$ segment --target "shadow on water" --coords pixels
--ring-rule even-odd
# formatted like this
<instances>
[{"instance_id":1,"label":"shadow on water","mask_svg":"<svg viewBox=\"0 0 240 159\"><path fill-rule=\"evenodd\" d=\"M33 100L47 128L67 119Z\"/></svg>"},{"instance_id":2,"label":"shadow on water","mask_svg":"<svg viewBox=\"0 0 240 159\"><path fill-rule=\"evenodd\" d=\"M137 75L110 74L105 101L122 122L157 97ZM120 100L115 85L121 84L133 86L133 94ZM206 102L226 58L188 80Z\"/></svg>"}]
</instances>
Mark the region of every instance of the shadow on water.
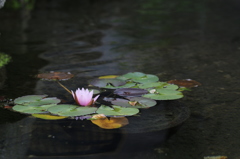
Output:
<instances>
[{"instance_id":1,"label":"shadow on water","mask_svg":"<svg viewBox=\"0 0 240 159\"><path fill-rule=\"evenodd\" d=\"M152 150L156 145L160 145L173 134L175 133L180 126L189 116L189 109L175 101L169 102L159 102L157 106L152 109L147 109L142 111L140 117L129 117L129 125L126 126L119 129L103 129L91 123L91 121L85 120L71 120L67 119L54 121L50 121L32 118L33 117L27 117L21 120L11 124L2 124L6 132L2 134L3 148L2 157L9 158L15 157L24 158L25 155L28 158L34 158L38 159L45 158L51 158L51 159L60 157L63 158L110 158L129 158L133 157L140 152L145 153ZM12 153L13 149L16 153Z\"/></svg>"},{"instance_id":2,"label":"shadow on water","mask_svg":"<svg viewBox=\"0 0 240 159\"><path fill-rule=\"evenodd\" d=\"M0 70L1 76L0 80L1 92L0 96L13 99L20 96L31 94L46 94L70 101L73 97L54 82L38 80L34 77L37 73L52 71L71 72L76 76L72 79L62 83L71 90L85 86L88 80L94 77L111 74L121 74L134 71L156 74L162 81L191 78L202 83L201 87L185 93L185 97L178 101L169 101L165 103L168 107L183 108L180 112L185 112L185 118L175 125L161 129L157 129L153 126L163 123L156 121L161 119L156 113L146 111L146 119L130 118L130 124L120 129L110 130L101 129L87 121L64 120L54 121L47 121L33 118L6 110L1 109L0 150L1 159L47 158L51 159L64 158L117 158L133 158L192 159L201 159L205 156L225 155L233 159L240 158L239 147L239 105L239 49L240 3L235 0L223 1L225 0L197 1L186 0L178 1L154 0L146 1L138 0L133 2L112 0L86 0L82 1L72 0L35 0L31 7L22 6L12 9L6 6L0 10L0 52L6 53L12 57L12 61ZM188 108L191 112L191 117L180 127L174 128L188 117ZM153 107L149 110L154 111Z\"/></svg>"}]
</instances>

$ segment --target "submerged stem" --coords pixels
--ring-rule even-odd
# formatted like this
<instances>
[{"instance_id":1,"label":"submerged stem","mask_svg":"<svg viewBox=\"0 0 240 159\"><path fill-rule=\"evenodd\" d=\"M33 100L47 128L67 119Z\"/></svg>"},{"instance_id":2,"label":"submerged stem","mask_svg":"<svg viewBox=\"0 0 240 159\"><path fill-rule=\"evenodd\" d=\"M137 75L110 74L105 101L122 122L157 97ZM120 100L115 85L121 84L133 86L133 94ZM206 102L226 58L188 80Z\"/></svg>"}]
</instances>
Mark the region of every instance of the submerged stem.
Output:
<instances>
[{"instance_id":1,"label":"submerged stem","mask_svg":"<svg viewBox=\"0 0 240 159\"><path fill-rule=\"evenodd\" d=\"M62 84L57 80L56 80L58 84L62 87L68 92L71 94L72 94L71 91Z\"/></svg>"}]
</instances>

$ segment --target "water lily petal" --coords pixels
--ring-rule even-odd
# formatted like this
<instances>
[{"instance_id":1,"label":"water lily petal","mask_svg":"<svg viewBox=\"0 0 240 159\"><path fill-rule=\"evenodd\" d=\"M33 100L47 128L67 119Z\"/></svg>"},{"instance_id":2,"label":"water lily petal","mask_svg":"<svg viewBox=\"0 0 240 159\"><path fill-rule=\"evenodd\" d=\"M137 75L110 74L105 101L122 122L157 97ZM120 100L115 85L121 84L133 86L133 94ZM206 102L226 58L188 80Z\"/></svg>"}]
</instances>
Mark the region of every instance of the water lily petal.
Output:
<instances>
[{"instance_id":1,"label":"water lily petal","mask_svg":"<svg viewBox=\"0 0 240 159\"><path fill-rule=\"evenodd\" d=\"M88 89L81 88L83 89L78 88L75 92L75 94L72 90L73 97L78 105L84 106L88 106L92 104L96 101L99 96L100 95L96 96L93 100L93 90L89 91Z\"/></svg>"}]
</instances>

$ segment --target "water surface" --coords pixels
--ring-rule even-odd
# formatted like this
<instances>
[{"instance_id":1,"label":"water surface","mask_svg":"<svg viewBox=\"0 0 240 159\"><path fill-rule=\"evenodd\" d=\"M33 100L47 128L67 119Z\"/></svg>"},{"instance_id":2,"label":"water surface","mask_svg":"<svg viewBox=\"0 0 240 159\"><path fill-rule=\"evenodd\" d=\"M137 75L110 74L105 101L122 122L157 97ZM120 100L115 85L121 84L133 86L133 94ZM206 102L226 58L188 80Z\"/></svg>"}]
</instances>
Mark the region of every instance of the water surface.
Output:
<instances>
[{"instance_id":1,"label":"water surface","mask_svg":"<svg viewBox=\"0 0 240 159\"><path fill-rule=\"evenodd\" d=\"M63 71L75 74L74 78L63 83L70 89L75 89L86 85L87 81L94 77L111 74L121 74L133 71L155 74L163 81L174 79L193 79L203 83L201 87L195 88L190 92L185 92L185 97L179 101L191 110L191 115L178 131L171 136L164 144L154 143L152 139L144 135L135 140L138 144L144 137L143 146L149 140L150 146L144 151L142 147L130 149L121 147L123 138L127 141L133 139L114 133L97 138L98 133L93 133L87 137L96 137L96 142L111 146L103 149L94 148L90 152L88 146L94 144L85 142L77 148L72 146L77 143L65 143L74 139L78 139L86 133L82 128L75 125L70 125L63 122L49 122L43 131L41 127L43 120L30 120L21 115L3 110L1 116L1 158L5 159L12 158L44 158L58 158L62 155L66 158L78 158L81 154L81 158L128 158L201 159L205 156L225 155L232 159L238 159L240 155L239 148L240 126L239 113L239 63L240 35L239 30L240 22L239 11L240 5L238 1L232 0L227 1L219 0L193 2L189 0L179 1L163 1L151 0L146 2L139 0L134 2L124 1L93 0L77 1L54 0L50 1L40 0L35 3L33 9L20 8L15 11L6 7L0 10L0 51L11 55L13 60L0 71L4 73L3 84L0 94L13 99L20 96L30 94L46 94L67 100L71 99L71 95L53 82L39 80L34 77L37 73L52 71ZM75 151L80 150L84 153L79 154L58 152L58 149L48 149L43 143L53 143L53 147L64 143ZM32 135L42 136L42 141L37 140ZM57 139L59 133L65 138ZM43 147L30 147L34 145L43 145ZM33 154L39 157L28 156Z\"/></svg>"}]
</instances>

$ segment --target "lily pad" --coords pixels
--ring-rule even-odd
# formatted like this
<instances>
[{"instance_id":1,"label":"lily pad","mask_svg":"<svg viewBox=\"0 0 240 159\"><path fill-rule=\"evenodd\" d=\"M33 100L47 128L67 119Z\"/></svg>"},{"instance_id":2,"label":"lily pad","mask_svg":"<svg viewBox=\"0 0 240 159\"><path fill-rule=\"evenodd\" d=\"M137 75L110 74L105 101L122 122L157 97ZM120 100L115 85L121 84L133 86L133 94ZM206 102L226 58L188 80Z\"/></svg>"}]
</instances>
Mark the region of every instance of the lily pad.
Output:
<instances>
[{"instance_id":1,"label":"lily pad","mask_svg":"<svg viewBox=\"0 0 240 159\"><path fill-rule=\"evenodd\" d=\"M156 100L172 100L179 99L183 97L183 94L180 92L175 90L167 89L156 89L156 92L155 93L147 94L143 95L143 97L144 97Z\"/></svg>"},{"instance_id":2,"label":"lily pad","mask_svg":"<svg viewBox=\"0 0 240 159\"><path fill-rule=\"evenodd\" d=\"M37 118L48 120L57 120L67 118L66 116L58 116L46 114L33 114L31 115Z\"/></svg>"},{"instance_id":3,"label":"lily pad","mask_svg":"<svg viewBox=\"0 0 240 159\"><path fill-rule=\"evenodd\" d=\"M57 97L54 97L50 98L45 98L38 101L27 103L26 103L23 105L30 106L40 106L52 104L57 104L61 102L61 100L56 98Z\"/></svg>"},{"instance_id":4,"label":"lily pad","mask_svg":"<svg viewBox=\"0 0 240 159\"><path fill-rule=\"evenodd\" d=\"M89 82L90 84L97 87L104 88L108 86L112 86L114 87L121 86L127 83L123 80L119 79L113 79L109 78L107 79L94 79Z\"/></svg>"},{"instance_id":5,"label":"lily pad","mask_svg":"<svg viewBox=\"0 0 240 159\"><path fill-rule=\"evenodd\" d=\"M166 89L177 90L179 87L177 85L173 84L170 84L166 85L162 88Z\"/></svg>"},{"instance_id":6,"label":"lily pad","mask_svg":"<svg viewBox=\"0 0 240 159\"><path fill-rule=\"evenodd\" d=\"M108 85L105 87L103 88L113 89L126 88L130 88L136 86L136 83L132 82L129 82L125 84L120 86L116 86Z\"/></svg>"},{"instance_id":7,"label":"lily pad","mask_svg":"<svg viewBox=\"0 0 240 159\"><path fill-rule=\"evenodd\" d=\"M148 92L147 90L136 88L119 88L121 89L117 89L114 91L115 92L113 93L121 96L140 96L144 94L147 94Z\"/></svg>"},{"instance_id":8,"label":"lily pad","mask_svg":"<svg viewBox=\"0 0 240 159\"><path fill-rule=\"evenodd\" d=\"M16 98L14 101L15 104L24 104L32 102L35 102L40 100L44 98L45 97L47 97L47 95L26 95L28 96L24 96Z\"/></svg>"},{"instance_id":9,"label":"lily pad","mask_svg":"<svg viewBox=\"0 0 240 159\"><path fill-rule=\"evenodd\" d=\"M42 73L37 75L36 77L39 78L46 80L67 80L75 76L69 72L56 72L52 71L48 73Z\"/></svg>"},{"instance_id":10,"label":"lily pad","mask_svg":"<svg viewBox=\"0 0 240 159\"><path fill-rule=\"evenodd\" d=\"M155 75L150 74L146 74L139 72L131 72L126 74L125 74L118 77L116 78L119 79L125 80L129 80L139 83L149 83L156 82L160 79Z\"/></svg>"},{"instance_id":11,"label":"lily pad","mask_svg":"<svg viewBox=\"0 0 240 159\"><path fill-rule=\"evenodd\" d=\"M98 109L96 113L101 114L103 114L107 116L131 116L137 114L139 111L139 109L135 108L125 108L120 106L112 105L112 107L107 106L105 105L101 105Z\"/></svg>"},{"instance_id":12,"label":"lily pad","mask_svg":"<svg viewBox=\"0 0 240 159\"><path fill-rule=\"evenodd\" d=\"M124 99L118 98L110 102L112 103L112 104L124 107L140 108L148 108L156 105L158 103L155 100L143 97L130 97L126 99Z\"/></svg>"},{"instance_id":13,"label":"lily pad","mask_svg":"<svg viewBox=\"0 0 240 159\"><path fill-rule=\"evenodd\" d=\"M106 118L91 120L92 123L104 129L114 129L122 127L128 124L129 124L128 119L125 117L109 117L111 118L104 117Z\"/></svg>"},{"instance_id":14,"label":"lily pad","mask_svg":"<svg viewBox=\"0 0 240 159\"><path fill-rule=\"evenodd\" d=\"M49 108L56 105L57 104L49 104L51 105L37 106L29 106L19 105L15 105L12 109L19 112L29 114L35 114L42 113L46 113L48 109Z\"/></svg>"},{"instance_id":15,"label":"lily pad","mask_svg":"<svg viewBox=\"0 0 240 159\"><path fill-rule=\"evenodd\" d=\"M178 94L182 94L182 93L176 90L168 89L156 89L156 93L160 94L171 95Z\"/></svg>"},{"instance_id":16,"label":"lily pad","mask_svg":"<svg viewBox=\"0 0 240 159\"><path fill-rule=\"evenodd\" d=\"M149 88L162 88L167 85L170 85L168 83L164 82L155 82L151 83L139 84L138 85L137 84L138 88L144 89Z\"/></svg>"},{"instance_id":17,"label":"lily pad","mask_svg":"<svg viewBox=\"0 0 240 159\"><path fill-rule=\"evenodd\" d=\"M49 112L53 114L55 114L61 116L79 116L91 114L96 112L97 108L95 107L80 107L76 105L60 104L55 106L54 106L48 109Z\"/></svg>"},{"instance_id":18,"label":"lily pad","mask_svg":"<svg viewBox=\"0 0 240 159\"><path fill-rule=\"evenodd\" d=\"M91 92L92 90L94 95L96 94L99 94L100 92L100 90L96 89L89 88L87 89Z\"/></svg>"},{"instance_id":19,"label":"lily pad","mask_svg":"<svg viewBox=\"0 0 240 159\"><path fill-rule=\"evenodd\" d=\"M99 79L112 79L118 77L118 75L108 75L104 76L100 76Z\"/></svg>"},{"instance_id":20,"label":"lily pad","mask_svg":"<svg viewBox=\"0 0 240 159\"><path fill-rule=\"evenodd\" d=\"M179 86L180 87L187 87L185 88L197 87L201 85L202 84L194 80L190 79L176 80L177 79L168 81L168 83L173 84L175 84Z\"/></svg>"},{"instance_id":21,"label":"lily pad","mask_svg":"<svg viewBox=\"0 0 240 159\"><path fill-rule=\"evenodd\" d=\"M119 79L126 80L138 78L146 76L146 74L141 72L129 72L129 73L116 77Z\"/></svg>"}]
</instances>

